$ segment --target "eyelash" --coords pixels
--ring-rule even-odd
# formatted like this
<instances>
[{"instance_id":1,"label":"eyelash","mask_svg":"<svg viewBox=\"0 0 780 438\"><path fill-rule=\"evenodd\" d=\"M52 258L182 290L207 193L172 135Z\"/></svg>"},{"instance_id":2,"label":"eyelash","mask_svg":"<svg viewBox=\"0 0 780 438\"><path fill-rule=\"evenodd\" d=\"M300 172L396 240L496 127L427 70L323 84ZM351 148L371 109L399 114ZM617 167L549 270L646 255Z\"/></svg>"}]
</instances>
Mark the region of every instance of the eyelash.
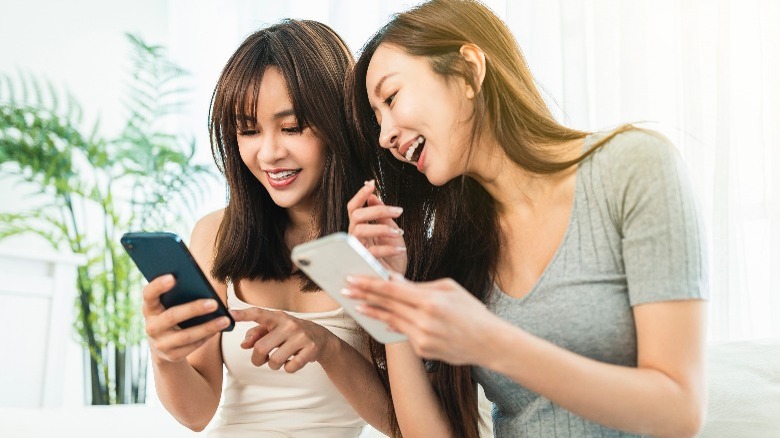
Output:
<instances>
[{"instance_id":1,"label":"eyelash","mask_svg":"<svg viewBox=\"0 0 780 438\"><path fill-rule=\"evenodd\" d=\"M282 131L289 134L301 134L304 128L302 127L292 127L290 128L282 128Z\"/></svg>"},{"instance_id":2,"label":"eyelash","mask_svg":"<svg viewBox=\"0 0 780 438\"><path fill-rule=\"evenodd\" d=\"M288 134L298 134L302 133L305 128L292 127L290 128L281 128L281 131ZM238 132L239 135L244 136L252 136L258 133L259 131L251 129L246 129L248 130L243 130Z\"/></svg>"},{"instance_id":3,"label":"eyelash","mask_svg":"<svg viewBox=\"0 0 780 438\"><path fill-rule=\"evenodd\" d=\"M388 106L390 106L394 100L395 96L396 96L397 92L393 93L383 102Z\"/></svg>"}]
</instances>

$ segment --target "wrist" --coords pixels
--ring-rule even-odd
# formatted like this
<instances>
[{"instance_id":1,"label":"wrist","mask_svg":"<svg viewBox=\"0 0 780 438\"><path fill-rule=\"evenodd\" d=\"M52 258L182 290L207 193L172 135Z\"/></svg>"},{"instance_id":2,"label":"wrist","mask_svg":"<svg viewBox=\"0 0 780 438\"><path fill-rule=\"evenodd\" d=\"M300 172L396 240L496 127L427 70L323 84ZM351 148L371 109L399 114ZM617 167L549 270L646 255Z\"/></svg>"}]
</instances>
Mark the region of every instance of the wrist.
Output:
<instances>
[{"instance_id":1,"label":"wrist","mask_svg":"<svg viewBox=\"0 0 780 438\"><path fill-rule=\"evenodd\" d=\"M323 368L325 368L342 354L343 342L341 339L334 335L328 330L324 329L327 333L325 336L325 341L323 344L322 350L318 361Z\"/></svg>"},{"instance_id":2,"label":"wrist","mask_svg":"<svg viewBox=\"0 0 780 438\"><path fill-rule=\"evenodd\" d=\"M476 365L485 368L495 371L499 371L503 369L503 365L507 358L507 352L517 351L519 339L517 339L518 332L522 332L522 330L508 322L496 316L491 319L490 324L483 333L492 333L493 335L489 341L482 344L483 348L482 352L477 355L478 359Z\"/></svg>"}]
</instances>

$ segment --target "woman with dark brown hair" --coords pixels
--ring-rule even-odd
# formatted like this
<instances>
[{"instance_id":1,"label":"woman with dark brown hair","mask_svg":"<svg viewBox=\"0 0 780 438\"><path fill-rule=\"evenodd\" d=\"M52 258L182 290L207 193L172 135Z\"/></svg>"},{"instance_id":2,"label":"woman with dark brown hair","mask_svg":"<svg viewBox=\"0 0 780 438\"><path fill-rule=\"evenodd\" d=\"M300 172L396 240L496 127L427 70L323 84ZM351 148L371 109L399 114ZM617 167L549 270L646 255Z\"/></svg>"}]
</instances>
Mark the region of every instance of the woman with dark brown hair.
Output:
<instances>
[{"instance_id":1,"label":"woman with dark brown hair","mask_svg":"<svg viewBox=\"0 0 780 438\"><path fill-rule=\"evenodd\" d=\"M221 407L209 437L357 437L367 421L379 430L387 430L388 396L367 357L366 335L338 304L292 267L289 249L298 244L348 227L346 204L351 193L363 180L346 120L344 80L353 65L352 55L340 37L329 27L314 21L287 20L250 35L229 59L216 86L210 109L210 130L213 156L227 181L229 196L226 208L200 218L192 233L191 251L237 322L233 331L219 333L228 324L225 317L182 330L176 323L214 310L214 300L202 300L165 309L158 297L174 285L170 275L156 279L145 286L143 310L150 346L157 392L165 408L181 423L194 430L203 430ZM227 369L223 383L223 363Z\"/></svg>"},{"instance_id":2,"label":"woman with dark brown hair","mask_svg":"<svg viewBox=\"0 0 780 438\"><path fill-rule=\"evenodd\" d=\"M350 230L395 273L389 281L350 277L346 295L366 301L362 311L408 336L410 341L375 349L390 387L397 418L396 428L406 436L478 436L475 384L480 383L493 404L494 433L500 437L539 436L694 436L702 425L705 409L704 351L707 280L703 227L683 163L673 146L661 135L628 125L606 132L588 133L562 126L552 117L508 27L484 5L470 0L434 0L397 15L366 44L353 72L353 113L362 138L373 145L364 151L378 182L368 184L349 201ZM392 237L389 231L399 226L406 234Z\"/></svg>"}]
</instances>

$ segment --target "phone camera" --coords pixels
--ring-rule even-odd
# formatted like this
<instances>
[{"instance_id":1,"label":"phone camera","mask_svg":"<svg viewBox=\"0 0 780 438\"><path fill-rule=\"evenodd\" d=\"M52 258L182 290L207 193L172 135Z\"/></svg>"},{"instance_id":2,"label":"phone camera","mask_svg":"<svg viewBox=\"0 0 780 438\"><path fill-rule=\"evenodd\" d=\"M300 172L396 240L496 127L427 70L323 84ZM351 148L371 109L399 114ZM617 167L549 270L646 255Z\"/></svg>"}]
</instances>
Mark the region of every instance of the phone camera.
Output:
<instances>
[{"instance_id":1,"label":"phone camera","mask_svg":"<svg viewBox=\"0 0 780 438\"><path fill-rule=\"evenodd\" d=\"M129 242L128 241L125 245L125 248L129 251L130 251L134 250L134 246L133 243Z\"/></svg>"},{"instance_id":2,"label":"phone camera","mask_svg":"<svg viewBox=\"0 0 780 438\"><path fill-rule=\"evenodd\" d=\"M299 258L298 260L298 264L300 264L302 266L309 266L311 263L309 259L305 258Z\"/></svg>"}]
</instances>

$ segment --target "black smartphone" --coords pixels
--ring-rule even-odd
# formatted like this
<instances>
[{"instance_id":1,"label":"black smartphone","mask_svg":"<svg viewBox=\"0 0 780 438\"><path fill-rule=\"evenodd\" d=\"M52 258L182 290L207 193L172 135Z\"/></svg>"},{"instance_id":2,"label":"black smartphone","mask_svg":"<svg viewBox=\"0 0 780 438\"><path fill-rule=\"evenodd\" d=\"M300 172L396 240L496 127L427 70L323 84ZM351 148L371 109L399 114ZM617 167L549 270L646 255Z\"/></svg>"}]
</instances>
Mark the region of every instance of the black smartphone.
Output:
<instances>
[{"instance_id":1,"label":"black smartphone","mask_svg":"<svg viewBox=\"0 0 780 438\"><path fill-rule=\"evenodd\" d=\"M231 331L235 324L225 305L215 291L180 237L174 233L164 232L130 232L123 235L119 241L147 280L151 281L164 274L172 274L176 281L175 286L160 296L160 301L166 308L190 302L198 299L209 298L216 300L218 307L214 312L189 319L178 324L182 329L198 325L218 317L227 316L230 320L230 325L221 331Z\"/></svg>"}]
</instances>

